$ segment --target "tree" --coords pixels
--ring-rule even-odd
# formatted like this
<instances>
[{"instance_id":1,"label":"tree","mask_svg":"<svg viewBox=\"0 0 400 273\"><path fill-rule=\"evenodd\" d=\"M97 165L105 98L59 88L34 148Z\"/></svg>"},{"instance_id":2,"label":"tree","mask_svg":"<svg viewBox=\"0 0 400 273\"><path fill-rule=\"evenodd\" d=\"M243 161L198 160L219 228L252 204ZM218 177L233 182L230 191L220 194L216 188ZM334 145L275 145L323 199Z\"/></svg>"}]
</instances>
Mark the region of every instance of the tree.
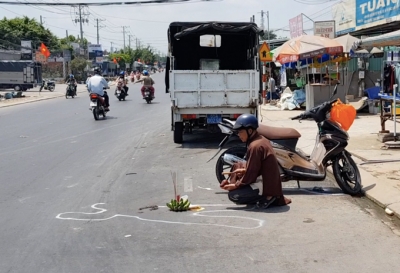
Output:
<instances>
[{"instance_id":1,"label":"tree","mask_svg":"<svg viewBox=\"0 0 400 273\"><path fill-rule=\"evenodd\" d=\"M19 17L11 19L3 18L0 22L0 39L2 40L2 44L5 44L9 49L20 50L21 40L32 40L32 46L34 50L38 48L42 42L51 50L58 49L60 48L59 39L48 29L44 28L41 24L37 22L35 18L29 18L25 16L21 18Z\"/></svg>"},{"instance_id":2,"label":"tree","mask_svg":"<svg viewBox=\"0 0 400 273\"><path fill-rule=\"evenodd\" d=\"M269 34L269 40L272 40L277 39L277 36L272 29L271 31L270 29ZM260 39L264 40L268 40L268 30L264 30L264 35L259 37L261 38Z\"/></svg>"},{"instance_id":3,"label":"tree","mask_svg":"<svg viewBox=\"0 0 400 273\"><path fill-rule=\"evenodd\" d=\"M127 67L126 66L126 64L131 64L132 62L132 56L128 53L130 52L124 52L126 51L122 50L119 52L110 54L110 60L114 61L113 60L115 59L120 67L123 68Z\"/></svg>"},{"instance_id":4,"label":"tree","mask_svg":"<svg viewBox=\"0 0 400 273\"><path fill-rule=\"evenodd\" d=\"M84 73L86 68L88 64L86 60L84 58L80 57L77 57L73 59L70 64L71 64L71 67L72 71L81 76L76 76L77 80L82 80L83 78Z\"/></svg>"}]
</instances>

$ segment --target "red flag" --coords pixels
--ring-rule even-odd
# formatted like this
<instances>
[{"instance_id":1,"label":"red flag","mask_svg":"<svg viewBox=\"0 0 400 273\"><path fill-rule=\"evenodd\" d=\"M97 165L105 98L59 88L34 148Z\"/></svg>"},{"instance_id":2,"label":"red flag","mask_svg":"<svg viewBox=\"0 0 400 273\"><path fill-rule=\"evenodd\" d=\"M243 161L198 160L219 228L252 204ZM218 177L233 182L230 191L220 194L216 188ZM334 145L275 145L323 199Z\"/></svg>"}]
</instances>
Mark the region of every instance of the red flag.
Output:
<instances>
[{"instance_id":1,"label":"red flag","mask_svg":"<svg viewBox=\"0 0 400 273\"><path fill-rule=\"evenodd\" d=\"M50 52L46 46L42 43L41 42L40 51L47 59L50 55Z\"/></svg>"}]
</instances>

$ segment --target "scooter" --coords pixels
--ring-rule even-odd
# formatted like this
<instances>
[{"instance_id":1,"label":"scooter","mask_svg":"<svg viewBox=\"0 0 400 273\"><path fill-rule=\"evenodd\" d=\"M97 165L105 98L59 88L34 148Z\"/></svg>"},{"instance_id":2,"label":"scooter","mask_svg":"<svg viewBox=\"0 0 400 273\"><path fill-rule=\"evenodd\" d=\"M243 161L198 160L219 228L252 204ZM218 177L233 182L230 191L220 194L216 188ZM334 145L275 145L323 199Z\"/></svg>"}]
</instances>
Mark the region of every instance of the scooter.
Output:
<instances>
[{"instance_id":1,"label":"scooter","mask_svg":"<svg viewBox=\"0 0 400 273\"><path fill-rule=\"evenodd\" d=\"M361 178L359 170L350 153L345 149L348 144L349 136L347 132L341 128L339 124L329 120L329 114L332 106L338 99L331 99L337 92L337 84L329 101L323 103L291 119L296 120L312 119L317 123L318 131L314 148L312 154L308 155L296 146L301 135L296 129L290 128L272 127L260 124L257 131L261 135L269 139L274 150L278 161L282 182L293 180L297 181L298 186L300 189L300 181L323 181L326 177L326 170L328 166L332 166L334 176L337 183L344 193L352 195L356 195L360 193L362 189ZM222 173L228 171L234 163L246 160L246 154L247 148L243 146L237 146L227 149L218 159L216 165L216 175L219 183L229 178ZM234 122L224 118L224 121L218 124L222 132L227 135L219 145L219 151L209 161L219 154L223 147L234 134L233 129Z\"/></svg>"},{"instance_id":2,"label":"scooter","mask_svg":"<svg viewBox=\"0 0 400 273\"><path fill-rule=\"evenodd\" d=\"M68 84L68 85L66 89L65 97L67 100L69 96L70 97L74 98L74 96L76 96L75 88L73 84Z\"/></svg>"},{"instance_id":3,"label":"scooter","mask_svg":"<svg viewBox=\"0 0 400 273\"><path fill-rule=\"evenodd\" d=\"M106 117L106 113L109 112L105 110L105 103L104 98L99 95L95 93L91 93L89 94L90 98L90 107L89 109L93 114L95 120L99 120L100 119L100 115L102 115L105 120ZM107 94L105 90L104 92Z\"/></svg>"},{"instance_id":4,"label":"scooter","mask_svg":"<svg viewBox=\"0 0 400 273\"><path fill-rule=\"evenodd\" d=\"M143 100L144 98L149 105L153 99L152 95L151 94L150 90L147 86L144 91L144 95Z\"/></svg>"},{"instance_id":5,"label":"scooter","mask_svg":"<svg viewBox=\"0 0 400 273\"><path fill-rule=\"evenodd\" d=\"M126 97L126 93L124 89L125 88L118 89L118 87L115 91L115 95L119 101L123 100L124 102Z\"/></svg>"},{"instance_id":6,"label":"scooter","mask_svg":"<svg viewBox=\"0 0 400 273\"><path fill-rule=\"evenodd\" d=\"M42 84L39 91L40 92L43 90L41 89L50 90L48 91L53 92L55 89L55 81L49 80L43 80Z\"/></svg>"}]
</instances>

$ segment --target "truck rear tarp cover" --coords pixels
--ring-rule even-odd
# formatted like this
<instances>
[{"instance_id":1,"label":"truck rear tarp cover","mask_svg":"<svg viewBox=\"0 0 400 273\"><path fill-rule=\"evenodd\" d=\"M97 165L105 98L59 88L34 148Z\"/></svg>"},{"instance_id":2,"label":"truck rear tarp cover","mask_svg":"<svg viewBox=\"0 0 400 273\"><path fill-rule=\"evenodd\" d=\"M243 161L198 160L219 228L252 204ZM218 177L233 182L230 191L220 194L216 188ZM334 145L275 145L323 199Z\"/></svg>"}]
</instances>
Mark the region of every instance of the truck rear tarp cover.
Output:
<instances>
[{"instance_id":1,"label":"truck rear tarp cover","mask_svg":"<svg viewBox=\"0 0 400 273\"><path fill-rule=\"evenodd\" d=\"M174 22L170 24L168 31L169 50L174 58L174 70L200 70L200 59L219 59L219 70L248 70L255 69L254 57L257 55L257 51L259 44L259 35L263 35L263 31L255 23L243 22ZM221 35L221 47L204 47L200 46L200 35ZM168 57L166 68L167 71L165 80L168 93L169 83L169 79L170 61Z\"/></svg>"}]
</instances>

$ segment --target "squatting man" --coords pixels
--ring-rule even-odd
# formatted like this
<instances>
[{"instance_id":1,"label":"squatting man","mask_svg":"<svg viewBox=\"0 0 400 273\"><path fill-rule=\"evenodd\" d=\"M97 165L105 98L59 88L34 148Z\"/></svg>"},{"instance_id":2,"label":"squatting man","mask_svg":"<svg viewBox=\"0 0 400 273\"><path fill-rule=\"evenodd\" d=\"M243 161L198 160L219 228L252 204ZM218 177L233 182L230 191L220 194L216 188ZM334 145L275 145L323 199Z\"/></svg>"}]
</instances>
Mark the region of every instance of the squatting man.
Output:
<instances>
[{"instance_id":1,"label":"squatting man","mask_svg":"<svg viewBox=\"0 0 400 273\"><path fill-rule=\"evenodd\" d=\"M233 128L241 140L247 144L246 163L235 163L232 168L230 178L221 182L220 187L225 190L229 191L228 197L233 202L237 204L247 204L245 205L255 204L260 208L265 209L273 205L286 205L292 202L283 196L279 167L277 159L269 140L259 134L256 130L259 126L258 120L254 115L244 114L237 119Z\"/></svg>"}]
</instances>

